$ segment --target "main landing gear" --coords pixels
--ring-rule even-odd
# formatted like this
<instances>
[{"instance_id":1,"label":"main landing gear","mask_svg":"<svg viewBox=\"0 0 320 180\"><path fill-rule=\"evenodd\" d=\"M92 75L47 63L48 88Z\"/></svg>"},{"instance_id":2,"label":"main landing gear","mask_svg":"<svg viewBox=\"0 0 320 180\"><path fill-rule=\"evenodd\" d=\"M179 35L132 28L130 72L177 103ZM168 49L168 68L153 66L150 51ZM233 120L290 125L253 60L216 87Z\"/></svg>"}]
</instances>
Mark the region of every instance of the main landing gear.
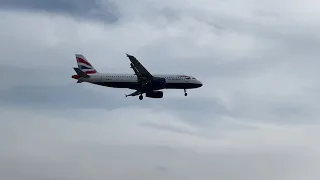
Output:
<instances>
[{"instance_id":1,"label":"main landing gear","mask_svg":"<svg viewBox=\"0 0 320 180\"><path fill-rule=\"evenodd\" d=\"M187 96L187 93L185 88L184 91L184 95Z\"/></svg>"},{"instance_id":2,"label":"main landing gear","mask_svg":"<svg viewBox=\"0 0 320 180\"><path fill-rule=\"evenodd\" d=\"M143 96L144 95L140 94L139 99L142 100L143 100Z\"/></svg>"}]
</instances>

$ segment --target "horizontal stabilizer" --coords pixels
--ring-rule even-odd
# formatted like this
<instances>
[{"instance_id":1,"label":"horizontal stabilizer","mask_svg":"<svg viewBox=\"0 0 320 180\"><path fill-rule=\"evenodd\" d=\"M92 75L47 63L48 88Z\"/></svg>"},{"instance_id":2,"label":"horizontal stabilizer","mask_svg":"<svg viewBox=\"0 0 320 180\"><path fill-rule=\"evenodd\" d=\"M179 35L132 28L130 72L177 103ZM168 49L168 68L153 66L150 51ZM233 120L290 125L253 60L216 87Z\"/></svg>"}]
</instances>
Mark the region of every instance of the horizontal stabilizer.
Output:
<instances>
[{"instance_id":1,"label":"horizontal stabilizer","mask_svg":"<svg viewBox=\"0 0 320 180\"><path fill-rule=\"evenodd\" d=\"M89 75L85 73L81 70L78 68L74 68L75 72L81 77L87 78L90 77Z\"/></svg>"}]
</instances>

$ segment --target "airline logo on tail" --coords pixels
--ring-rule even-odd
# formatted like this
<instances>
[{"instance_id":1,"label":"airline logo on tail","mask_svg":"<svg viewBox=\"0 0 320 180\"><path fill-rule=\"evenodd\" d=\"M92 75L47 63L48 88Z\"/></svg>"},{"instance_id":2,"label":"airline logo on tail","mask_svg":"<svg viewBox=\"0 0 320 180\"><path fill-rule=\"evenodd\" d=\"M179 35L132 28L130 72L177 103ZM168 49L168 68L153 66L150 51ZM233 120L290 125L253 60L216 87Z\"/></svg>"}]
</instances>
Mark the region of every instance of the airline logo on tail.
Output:
<instances>
[{"instance_id":1,"label":"airline logo on tail","mask_svg":"<svg viewBox=\"0 0 320 180\"><path fill-rule=\"evenodd\" d=\"M90 64L84 56L80 54L76 54L76 58L78 66L78 68L86 74L96 74L97 72L95 68Z\"/></svg>"}]
</instances>

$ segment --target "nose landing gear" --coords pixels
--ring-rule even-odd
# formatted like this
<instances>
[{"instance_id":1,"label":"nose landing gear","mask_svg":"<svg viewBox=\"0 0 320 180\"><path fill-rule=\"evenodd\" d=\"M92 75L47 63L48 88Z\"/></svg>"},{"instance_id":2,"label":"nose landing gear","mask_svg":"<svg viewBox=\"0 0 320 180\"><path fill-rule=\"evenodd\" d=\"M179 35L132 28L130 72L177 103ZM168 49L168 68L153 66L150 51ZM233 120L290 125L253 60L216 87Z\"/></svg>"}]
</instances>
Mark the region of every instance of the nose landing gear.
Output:
<instances>
[{"instance_id":1,"label":"nose landing gear","mask_svg":"<svg viewBox=\"0 0 320 180\"><path fill-rule=\"evenodd\" d=\"M187 96L188 95L186 91L186 89L184 89L184 95Z\"/></svg>"}]
</instances>

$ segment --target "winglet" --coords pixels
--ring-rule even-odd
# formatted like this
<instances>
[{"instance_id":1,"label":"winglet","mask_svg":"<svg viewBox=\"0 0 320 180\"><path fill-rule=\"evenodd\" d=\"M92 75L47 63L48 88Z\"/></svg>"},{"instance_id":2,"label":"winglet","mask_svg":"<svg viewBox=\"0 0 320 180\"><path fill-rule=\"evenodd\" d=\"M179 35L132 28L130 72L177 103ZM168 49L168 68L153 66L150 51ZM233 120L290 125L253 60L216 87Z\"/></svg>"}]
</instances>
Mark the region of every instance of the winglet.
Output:
<instances>
[{"instance_id":1,"label":"winglet","mask_svg":"<svg viewBox=\"0 0 320 180\"><path fill-rule=\"evenodd\" d=\"M134 58L136 58L134 56L126 53L126 55L129 59Z\"/></svg>"}]
</instances>

